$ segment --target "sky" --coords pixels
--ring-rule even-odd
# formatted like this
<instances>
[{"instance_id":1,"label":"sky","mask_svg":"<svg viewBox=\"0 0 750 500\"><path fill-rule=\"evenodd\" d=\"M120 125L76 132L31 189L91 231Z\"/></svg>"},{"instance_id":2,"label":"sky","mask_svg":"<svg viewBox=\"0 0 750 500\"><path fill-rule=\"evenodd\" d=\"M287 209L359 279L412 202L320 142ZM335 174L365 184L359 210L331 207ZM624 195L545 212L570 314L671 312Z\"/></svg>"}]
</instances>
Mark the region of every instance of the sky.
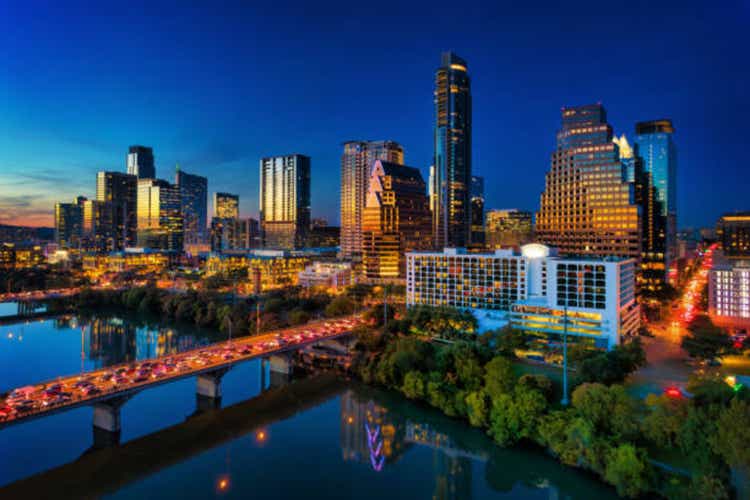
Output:
<instances>
[{"instance_id":1,"label":"sky","mask_svg":"<svg viewBox=\"0 0 750 500\"><path fill-rule=\"evenodd\" d=\"M633 137L635 122L664 117L673 119L678 153L678 226L711 226L722 212L750 209L747 150L750 70L750 1L570 2L282 2L43 2L6 0L0 3L0 223L51 226L55 201L72 201L77 195L94 196L97 170L124 171L128 145L142 144L154 147L158 177L173 180L175 163L185 171L209 177L209 190L239 193L241 216L258 216L259 158L298 152L312 157L312 215L338 224L341 144L348 140L396 140L405 147L405 164L420 168L426 180L433 153L433 84L442 51L453 50L468 62L473 98L473 172L485 177L486 207L537 210L563 106L602 102L616 133Z\"/></svg>"}]
</instances>

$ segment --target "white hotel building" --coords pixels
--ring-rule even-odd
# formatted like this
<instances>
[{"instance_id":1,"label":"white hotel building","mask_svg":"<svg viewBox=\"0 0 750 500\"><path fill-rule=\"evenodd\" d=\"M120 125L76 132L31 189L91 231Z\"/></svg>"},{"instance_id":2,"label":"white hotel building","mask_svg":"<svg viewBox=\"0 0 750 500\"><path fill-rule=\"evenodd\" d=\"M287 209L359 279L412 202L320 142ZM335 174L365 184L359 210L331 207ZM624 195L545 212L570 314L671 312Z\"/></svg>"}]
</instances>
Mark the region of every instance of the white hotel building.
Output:
<instances>
[{"instance_id":1,"label":"white hotel building","mask_svg":"<svg viewBox=\"0 0 750 500\"><path fill-rule=\"evenodd\" d=\"M473 312L479 321L480 332L510 323L516 328L530 333L562 335L567 315L567 334L590 339L598 346L609 349L618 344L621 337L635 335L639 326L639 308L635 300L635 260L618 258L560 258L551 254L548 247L538 244L529 244L522 247L520 253L507 249L497 250L493 253L467 253L465 249L446 248L443 252L412 252L407 254L407 306L422 305L455 307Z\"/></svg>"},{"instance_id":2,"label":"white hotel building","mask_svg":"<svg viewBox=\"0 0 750 500\"><path fill-rule=\"evenodd\" d=\"M750 260L729 261L717 253L714 257L714 265L709 274L709 314L713 322L720 326L738 328L750 328Z\"/></svg>"}]
</instances>

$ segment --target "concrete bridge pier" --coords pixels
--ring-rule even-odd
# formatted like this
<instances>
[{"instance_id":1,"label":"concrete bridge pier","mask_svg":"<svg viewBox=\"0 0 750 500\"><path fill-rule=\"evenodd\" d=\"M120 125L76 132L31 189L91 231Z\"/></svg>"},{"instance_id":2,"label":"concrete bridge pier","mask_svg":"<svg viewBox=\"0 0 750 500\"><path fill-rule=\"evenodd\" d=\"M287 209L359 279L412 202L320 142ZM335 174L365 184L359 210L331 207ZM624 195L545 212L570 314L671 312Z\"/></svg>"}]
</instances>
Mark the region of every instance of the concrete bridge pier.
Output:
<instances>
[{"instance_id":1,"label":"concrete bridge pier","mask_svg":"<svg viewBox=\"0 0 750 500\"><path fill-rule=\"evenodd\" d=\"M201 374L197 376L197 394L206 398L216 399L221 398L221 380L225 374L229 371L229 368L223 368L214 371Z\"/></svg>"},{"instance_id":2,"label":"concrete bridge pier","mask_svg":"<svg viewBox=\"0 0 750 500\"><path fill-rule=\"evenodd\" d=\"M120 411L123 405L133 396L131 395L117 397L93 404L93 420L94 448L100 448L110 446L115 446L119 444L121 429L121 422Z\"/></svg>"},{"instance_id":3,"label":"concrete bridge pier","mask_svg":"<svg viewBox=\"0 0 750 500\"><path fill-rule=\"evenodd\" d=\"M270 356L268 359L270 380L269 381L269 388L280 387L288 384L291 379L293 368L293 361L291 353L280 353Z\"/></svg>"}]
</instances>

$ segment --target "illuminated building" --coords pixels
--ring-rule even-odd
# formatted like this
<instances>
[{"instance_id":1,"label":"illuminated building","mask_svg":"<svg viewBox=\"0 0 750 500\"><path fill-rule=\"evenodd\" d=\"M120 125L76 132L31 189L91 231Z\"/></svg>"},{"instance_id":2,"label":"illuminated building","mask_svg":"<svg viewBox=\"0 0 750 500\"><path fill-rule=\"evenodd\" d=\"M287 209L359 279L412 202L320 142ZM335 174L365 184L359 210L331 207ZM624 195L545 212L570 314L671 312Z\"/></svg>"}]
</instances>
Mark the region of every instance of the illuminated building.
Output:
<instances>
[{"instance_id":1,"label":"illuminated building","mask_svg":"<svg viewBox=\"0 0 750 500\"><path fill-rule=\"evenodd\" d=\"M137 233L137 203L138 179L135 175L131 175L118 172L98 172L97 177L96 199L101 202L105 202L111 212L105 219L112 225L108 228L100 227L107 241L106 248L110 250L122 250L127 247L132 247L136 245Z\"/></svg>"},{"instance_id":2,"label":"illuminated building","mask_svg":"<svg viewBox=\"0 0 750 500\"><path fill-rule=\"evenodd\" d=\"M260 237L259 224L257 220L252 218L221 218L213 217L211 224L210 248L212 252L220 252L228 250L232 250L256 248L260 248Z\"/></svg>"},{"instance_id":3,"label":"illuminated building","mask_svg":"<svg viewBox=\"0 0 750 500\"><path fill-rule=\"evenodd\" d=\"M436 72L434 98L435 114L433 174L431 192L434 197L432 209L434 247L465 247L470 241L471 210L470 199L470 188L472 173L472 103L469 78L466 62L451 52L442 53L441 66Z\"/></svg>"},{"instance_id":4,"label":"illuminated building","mask_svg":"<svg viewBox=\"0 0 750 500\"><path fill-rule=\"evenodd\" d=\"M510 322L514 328L538 335L562 334L563 319L567 313L569 325L568 333L588 340L608 349L619 343L621 337L636 334L639 324L639 311L635 299L635 260L616 258L563 258L552 255L546 246L538 244L523 245L520 253L507 249L485 254L468 253L463 249L446 249L442 252L416 252L407 254L407 305L447 306L470 311L476 315L482 329L494 328Z\"/></svg>"},{"instance_id":5,"label":"illuminated building","mask_svg":"<svg viewBox=\"0 0 750 500\"><path fill-rule=\"evenodd\" d=\"M0 268L8 269L13 268L19 269L36 267L44 263L45 259L42 247L38 245L22 245L10 243L0 244Z\"/></svg>"},{"instance_id":6,"label":"illuminated building","mask_svg":"<svg viewBox=\"0 0 750 500\"><path fill-rule=\"evenodd\" d=\"M220 218L239 218L239 196L232 194L220 192L214 193L213 206L213 217Z\"/></svg>"},{"instance_id":7,"label":"illuminated building","mask_svg":"<svg viewBox=\"0 0 750 500\"><path fill-rule=\"evenodd\" d=\"M227 275L237 271L247 272L249 280L259 279L260 291L298 284L298 275L311 262L311 258L306 255L291 254L280 250L254 250L256 251L238 253L210 254L205 263L206 275L223 274Z\"/></svg>"},{"instance_id":8,"label":"illuminated building","mask_svg":"<svg viewBox=\"0 0 750 500\"><path fill-rule=\"evenodd\" d=\"M186 173L176 165L175 184L179 188L181 203L181 211L183 218L184 244L189 245L198 244L206 242L207 221L207 178L202 176Z\"/></svg>"},{"instance_id":9,"label":"illuminated building","mask_svg":"<svg viewBox=\"0 0 750 500\"><path fill-rule=\"evenodd\" d=\"M708 291L709 307L709 315L715 324L726 327L750 328L750 261L729 260L715 252L713 266L709 273Z\"/></svg>"},{"instance_id":10,"label":"illuminated building","mask_svg":"<svg viewBox=\"0 0 750 500\"><path fill-rule=\"evenodd\" d=\"M479 248L483 248L485 244L485 232L484 209L484 178L472 175L471 180L470 198L471 208L471 245Z\"/></svg>"},{"instance_id":11,"label":"illuminated building","mask_svg":"<svg viewBox=\"0 0 750 500\"><path fill-rule=\"evenodd\" d=\"M402 145L392 141L350 141L343 144L344 149L341 160L341 222L340 245L342 256L348 258L360 259L362 254L362 218L366 200L371 167L376 159L399 164L404 164L404 154Z\"/></svg>"},{"instance_id":12,"label":"illuminated building","mask_svg":"<svg viewBox=\"0 0 750 500\"><path fill-rule=\"evenodd\" d=\"M153 179L156 177L155 172L155 165L153 151L152 147L141 146L139 145L129 146L129 152L127 156L127 173L135 176L140 179Z\"/></svg>"},{"instance_id":13,"label":"illuminated building","mask_svg":"<svg viewBox=\"0 0 750 500\"><path fill-rule=\"evenodd\" d=\"M137 224L138 246L148 248L182 252L183 248L183 222L179 187L163 180L155 179L139 179L138 184L137 209Z\"/></svg>"},{"instance_id":14,"label":"illuminated building","mask_svg":"<svg viewBox=\"0 0 750 500\"><path fill-rule=\"evenodd\" d=\"M376 159L372 167L362 225L364 254L363 259L365 273L368 279L389 279L403 277L405 266L404 252L430 247L430 217L424 181L418 169Z\"/></svg>"},{"instance_id":15,"label":"illuminated building","mask_svg":"<svg viewBox=\"0 0 750 500\"><path fill-rule=\"evenodd\" d=\"M305 246L310 226L310 172L311 162L308 156L297 154L283 156L269 157L260 160L260 221L263 247L275 249L297 249Z\"/></svg>"},{"instance_id":16,"label":"illuminated building","mask_svg":"<svg viewBox=\"0 0 750 500\"><path fill-rule=\"evenodd\" d=\"M167 270L174 259L174 254L167 251L157 251L148 249L130 248L128 250L115 252L108 254L87 254L82 257L82 268L89 277L96 278L106 273L117 273L127 271L132 271L138 274L160 274Z\"/></svg>"},{"instance_id":17,"label":"illuminated building","mask_svg":"<svg viewBox=\"0 0 750 500\"><path fill-rule=\"evenodd\" d=\"M314 262L298 274L298 284L303 287L307 288L318 287L329 288L335 291L345 288L352 283L352 267L350 263L342 263Z\"/></svg>"},{"instance_id":18,"label":"illuminated building","mask_svg":"<svg viewBox=\"0 0 750 500\"><path fill-rule=\"evenodd\" d=\"M514 247L518 247L532 241L533 237L532 215L531 212L523 211L516 209L497 209L487 211L485 224L486 246L491 249Z\"/></svg>"},{"instance_id":19,"label":"illuminated building","mask_svg":"<svg viewBox=\"0 0 750 500\"><path fill-rule=\"evenodd\" d=\"M677 210L676 203L677 150L673 139L674 129L671 120L667 119L656 120L637 123L635 127L635 144L638 148L638 153L643 159L643 164L645 172L650 175L652 185L656 192L656 199L659 204L659 211L655 213L664 218L665 246L665 268L669 265L676 255Z\"/></svg>"},{"instance_id":20,"label":"illuminated building","mask_svg":"<svg viewBox=\"0 0 750 500\"><path fill-rule=\"evenodd\" d=\"M81 242L83 218L81 206L77 203L56 203L55 208L55 241L61 248L78 248Z\"/></svg>"},{"instance_id":21,"label":"illuminated building","mask_svg":"<svg viewBox=\"0 0 750 500\"><path fill-rule=\"evenodd\" d=\"M540 209L536 218L536 236L540 242L559 249L562 254L579 255L630 257L640 259L641 249L640 208L636 201L635 185L627 180L626 170L619 156L618 146L612 141L612 128L606 121L606 112L600 104L562 109L562 127L557 136L557 147L551 158L551 167L546 176L545 190L542 195Z\"/></svg>"},{"instance_id":22,"label":"illuminated building","mask_svg":"<svg viewBox=\"0 0 750 500\"><path fill-rule=\"evenodd\" d=\"M108 203L96 200L84 200L82 204L82 235L83 247L92 250L103 252L112 250L111 246L113 238L112 211L111 207Z\"/></svg>"},{"instance_id":23,"label":"illuminated building","mask_svg":"<svg viewBox=\"0 0 750 500\"><path fill-rule=\"evenodd\" d=\"M313 226L308 237L307 247L338 247L340 240L340 227L336 226Z\"/></svg>"},{"instance_id":24,"label":"illuminated building","mask_svg":"<svg viewBox=\"0 0 750 500\"><path fill-rule=\"evenodd\" d=\"M732 214L725 214L719 220L716 226L716 235L720 243L723 254L729 258L750 258L750 212L741 212Z\"/></svg>"}]
</instances>

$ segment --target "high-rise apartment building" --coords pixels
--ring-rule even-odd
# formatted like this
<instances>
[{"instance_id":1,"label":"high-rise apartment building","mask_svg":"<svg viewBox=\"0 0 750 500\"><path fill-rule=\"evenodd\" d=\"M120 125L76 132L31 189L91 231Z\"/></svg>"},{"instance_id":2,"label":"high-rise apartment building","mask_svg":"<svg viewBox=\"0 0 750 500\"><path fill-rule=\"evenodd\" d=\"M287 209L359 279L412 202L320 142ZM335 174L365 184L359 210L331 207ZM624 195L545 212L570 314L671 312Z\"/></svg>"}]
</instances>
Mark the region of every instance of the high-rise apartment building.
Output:
<instances>
[{"instance_id":1,"label":"high-rise apartment building","mask_svg":"<svg viewBox=\"0 0 750 500\"><path fill-rule=\"evenodd\" d=\"M224 218L239 218L239 195L220 192L215 192L213 199L213 217Z\"/></svg>"},{"instance_id":2,"label":"high-rise apartment building","mask_svg":"<svg viewBox=\"0 0 750 500\"><path fill-rule=\"evenodd\" d=\"M182 252L183 248L183 219L181 209L181 200L179 187L166 181L158 179L139 179L138 184L137 209L137 224L138 246L147 248Z\"/></svg>"},{"instance_id":3,"label":"high-rise apartment building","mask_svg":"<svg viewBox=\"0 0 750 500\"><path fill-rule=\"evenodd\" d=\"M185 245L206 243L207 221L207 178L202 176L187 173L176 166L175 183L179 188L181 200L181 205L184 227L184 241Z\"/></svg>"},{"instance_id":4,"label":"high-rise apartment building","mask_svg":"<svg viewBox=\"0 0 750 500\"><path fill-rule=\"evenodd\" d=\"M514 247L519 247L532 241L533 237L532 212L523 211L516 209L495 209L487 211L485 225L486 244L488 248L494 249Z\"/></svg>"},{"instance_id":5,"label":"high-rise apartment building","mask_svg":"<svg viewBox=\"0 0 750 500\"><path fill-rule=\"evenodd\" d=\"M137 237L137 202L138 180L137 176L118 172L98 172L97 177L96 200L107 204L110 214L105 217L106 223L112 226L108 228L101 228L107 235L107 250L116 251L135 246Z\"/></svg>"},{"instance_id":6,"label":"high-rise apartment building","mask_svg":"<svg viewBox=\"0 0 750 500\"><path fill-rule=\"evenodd\" d=\"M659 206L659 211L655 214L665 218L665 263L667 268L676 255L676 242L677 220L676 189L677 152L673 137L674 129L670 119L660 119L637 123L635 127L635 144L638 150L638 154L643 160L643 168L650 176Z\"/></svg>"},{"instance_id":7,"label":"high-rise apartment building","mask_svg":"<svg viewBox=\"0 0 750 500\"><path fill-rule=\"evenodd\" d=\"M362 254L362 216L366 200L370 171L374 162L380 160L397 164L404 164L404 151L401 145L393 141L350 141L343 144L344 149L341 160L341 222L340 249L343 257L359 260Z\"/></svg>"},{"instance_id":8,"label":"high-rise apartment building","mask_svg":"<svg viewBox=\"0 0 750 500\"><path fill-rule=\"evenodd\" d=\"M82 207L78 202L70 203L61 203L57 202L55 206L55 241L60 247L67 248L78 248L81 242L83 221L82 216Z\"/></svg>"},{"instance_id":9,"label":"high-rise apartment building","mask_svg":"<svg viewBox=\"0 0 750 500\"><path fill-rule=\"evenodd\" d=\"M260 220L263 246L267 248L284 249L292 249L301 248L305 245L310 226L310 170L311 162L310 157L298 154L263 158L260 161Z\"/></svg>"},{"instance_id":10,"label":"high-rise apartment building","mask_svg":"<svg viewBox=\"0 0 750 500\"><path fill-rule=\"evenodd\" d=\"M613 141L612 127L607 123L605 110L601 103L562 109L562 128L557 135L557 147L551 158L551 167L546 176L546 186L541 198L541 206L536 218L536 234L540 242L559 249L562 254L577 255L620 256L640 259L641 245L640 207L637 203L634 183L627 181L626 169L620 159L618 146Z\"/></svg>"},{"instance_id":11,"label":"high-rise apartment building","mask_svg":"<svg viewBox=\"0 0 750 500\"><path fill-rule=\"evenodd\" d=\"M430 237L431 231L430 217L425 183L418 169L376 159L371 170L367 198L362 221L363 243L363 263L366 276L370 279L386 279L403 278L405 267L405 252L431 247Z\"/></svg>"},{"instance_id":12,"label":"high-rise apartment building","mask_svg":"<svg viewBox=\"0 0 750 500\"><path fill-rule=\"evenodd\" d=\"M112 251L113 239L112 209L108 203L97 200L84 200L80 203L82 210L82 246L90 250L101 252Z\"/></svg>"},{"instance_id":13,"label":"high-rise apartment building","mask_svg":"<svg viewBox=\"0 0 750 500\"><path fill-rule=\"evenodd\" d=\"M736 259L750 259L750 212L739 212L731 214L724 214L718 221L716 227L717 238L721 246L722 251L725 257Z\"/></svg>"},{"instance_id":14,"label":"high-rise apartment building","mask_svg":"<svg viewBox=\"0 0 750 500\"><path fill-rule=\"evenodd\" d=\"M435 248L466 246L470 241L471 219L470 189L472 173L472 103L469 78L466 61L450 52L442 53L441 66L436 72L435 81L434 102L435 108L434 155L431 194L434 198L432 202L433 235Z\"/></svg>"},{"instance_id":15,"label":"high-rise apartment building","mask_svg":"<svg viewBox=\"0 0 750 500\"><path fill-rule=\"evenodd\" d=\"M129 147L129 152L127 156L127 174L134 175L140 179L152 179L156 177L155 170L155 163L154 161L153 148L139 145L134 145Z\"/></svg>"},{"instance_id":16,"label":"high-rise apartment building","mask_svg":"<svg viewBox=\"0 0 750 500\"><path fill-rule=\"evenodd\" d=\"M472 175L471 180L470 196L471 210L471 246L482 248L485 244L485 232L484 209L485 198L484 195L484 178L479 176Z\"/></svg>"}]
</instances>

